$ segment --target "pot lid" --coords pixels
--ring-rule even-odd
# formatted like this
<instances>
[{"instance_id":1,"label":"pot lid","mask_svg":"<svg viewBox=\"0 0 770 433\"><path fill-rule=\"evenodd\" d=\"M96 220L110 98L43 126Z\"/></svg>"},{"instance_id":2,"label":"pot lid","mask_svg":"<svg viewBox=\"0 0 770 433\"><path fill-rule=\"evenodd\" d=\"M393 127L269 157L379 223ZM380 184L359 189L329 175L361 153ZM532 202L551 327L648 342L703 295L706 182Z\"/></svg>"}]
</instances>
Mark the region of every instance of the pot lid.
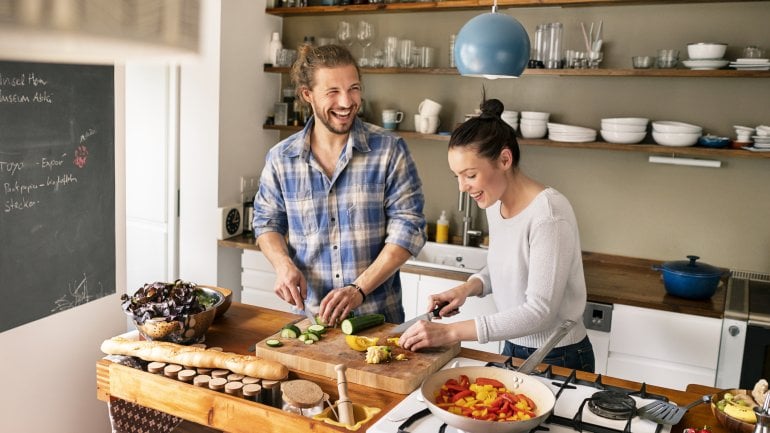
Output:
<instances>
[{"instance_id":1,"label":"pot lid","mask_svg":"<svg viewBox=\"0 0 770 433\"><path fill-rule=\"evenodd\" d=\"M662 264L663 269L667 271L685 275L703 277L711 277L720 275L724 272L720 268L701 262L695 262L701 257L693 255L689 255L686 257L690 260L672 261L666 262Z\"/></svg>"}]
</instances>

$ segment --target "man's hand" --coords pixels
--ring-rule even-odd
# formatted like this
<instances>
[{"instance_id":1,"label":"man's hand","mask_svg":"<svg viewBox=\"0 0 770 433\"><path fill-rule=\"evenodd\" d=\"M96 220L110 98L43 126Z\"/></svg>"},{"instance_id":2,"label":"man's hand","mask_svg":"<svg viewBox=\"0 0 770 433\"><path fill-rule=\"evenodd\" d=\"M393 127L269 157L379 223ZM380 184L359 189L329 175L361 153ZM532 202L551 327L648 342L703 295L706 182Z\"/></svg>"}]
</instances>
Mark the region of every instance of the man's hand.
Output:
<instances>
[{"instance_id":1,"label":"man's hand","mask_svg":"<svg viewBox=\"0 0 770 433\"><path fill-rule=\"evenodd\" d=\"M278 297L290 304L300 309L304 309L304 300L307 295L307 283L304 277L297 267L292 263L288 263L275 269L277 275L274 290Z\"/></svg>"},{"instance_id":2,"label":"man's hand","mask_svg":"<svg viewBox=\"0 0 770 433\"><path fill-rule=\"evenodd\" d=\"M333 327L337 322L346 319L351 311L361 305L363 300L361 295L355 287L351 286L346 286L341 288L337 288L331 291L320 303L319 315L323 323Z\"/></svg>"}]
</instances>

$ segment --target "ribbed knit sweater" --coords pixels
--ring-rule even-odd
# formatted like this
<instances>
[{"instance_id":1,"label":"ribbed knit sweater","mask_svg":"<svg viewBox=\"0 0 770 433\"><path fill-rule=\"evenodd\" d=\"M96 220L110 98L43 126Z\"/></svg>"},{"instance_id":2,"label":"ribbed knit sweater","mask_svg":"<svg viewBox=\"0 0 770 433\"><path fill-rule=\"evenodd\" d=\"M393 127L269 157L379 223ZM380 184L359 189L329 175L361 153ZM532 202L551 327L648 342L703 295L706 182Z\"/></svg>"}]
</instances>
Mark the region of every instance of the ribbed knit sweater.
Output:
<instances>
[{"instance_id":1,"label":"ribbed knit sweater","mask_svg":"<svg viewBox=\"0 0 770 433\"><path fill-rule=\"evenodd\" d=\"M511 218L506 219L501 216L500 201L486 209L489 231L489 248L487 258L487 266L470 278L479 278L483 284L483 296L493 294L498 313L476 317L475 322L479 342L507 340L519 345L535 348L541 346L556 327L565 319L575 320L578 324L556 345L559 347L579 342L587 335L582 319L586 303L586 289L577 221L569 201L554 188L545 188L523 211Z\"/></svg>"}]
</instances>

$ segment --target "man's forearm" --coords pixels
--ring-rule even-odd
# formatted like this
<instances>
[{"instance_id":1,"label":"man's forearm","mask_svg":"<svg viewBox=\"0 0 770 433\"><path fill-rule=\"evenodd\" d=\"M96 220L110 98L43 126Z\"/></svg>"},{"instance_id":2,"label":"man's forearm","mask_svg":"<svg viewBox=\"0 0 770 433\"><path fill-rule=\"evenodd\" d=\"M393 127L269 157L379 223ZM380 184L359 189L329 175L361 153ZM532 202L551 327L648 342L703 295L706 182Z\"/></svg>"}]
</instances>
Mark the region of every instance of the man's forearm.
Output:
<instances>
[{"instance_id":1,"label":"man's forearm","mask_svg":"<svg viewBox=\"0 0 770 433\"><path fill-rule=\"evenodd\" d=\"M277 270L288 265L293 263L288 254L288 249L285 238L279 232L267 232L260 235L257 239L257 243L261 251L271 263L273 267Z\"/></svg>"},{"instance_id":2,"label":"man's forearm","mask_svg":"<svg viewBox=\"0 0 770 433\"><path fill-rule=\"evenodd\" d=\"M410 258L411 254L406 249L394 244L386 243L385 246L370 266L366 269L356 278L355 283L359 286L368 294L372 292L394 273Z\"/></svg>"}]
</instances>

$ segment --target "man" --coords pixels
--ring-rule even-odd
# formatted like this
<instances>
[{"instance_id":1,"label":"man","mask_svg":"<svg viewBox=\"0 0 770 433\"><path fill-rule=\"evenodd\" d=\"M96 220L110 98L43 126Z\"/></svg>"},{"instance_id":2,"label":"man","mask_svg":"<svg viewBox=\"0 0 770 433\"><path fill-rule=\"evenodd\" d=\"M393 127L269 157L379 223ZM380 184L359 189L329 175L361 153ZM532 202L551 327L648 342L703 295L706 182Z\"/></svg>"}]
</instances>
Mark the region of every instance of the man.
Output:
<instances>
[{"instance_id":1,"label":"man","mask_svg":"<svg viewBox=\"0 0 770 433\"><path fill-rule=\"evenodd\" d=\"M313 114L304 129L280 142L269 151L255 200L254 231L260 248L277 271L275 293L296 309L317 309L322 322L335 324L354 310L357 314L382 313L388 322L399 323L404 320L398 269L410 256L418 253L426 241L421 182L404 140L377 126L363 122L356 115L361 105L362 84L356 61L345 48L333 44L319 47L303 46L290 74L299 99L311 106Z\"/></svg>"}]
</instances>

